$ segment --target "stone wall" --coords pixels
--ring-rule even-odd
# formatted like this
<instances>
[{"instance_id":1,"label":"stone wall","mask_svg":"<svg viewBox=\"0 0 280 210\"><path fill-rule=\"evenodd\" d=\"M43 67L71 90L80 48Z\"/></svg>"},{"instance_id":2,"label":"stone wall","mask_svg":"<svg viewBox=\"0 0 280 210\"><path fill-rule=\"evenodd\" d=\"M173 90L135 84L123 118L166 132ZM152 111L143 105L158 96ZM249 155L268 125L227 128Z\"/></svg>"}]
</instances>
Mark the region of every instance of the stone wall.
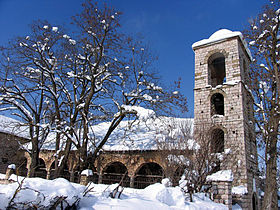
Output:
<instances>
[{"instance_id":1,"label":"stone wall","mask_svg":"<svg viewBox=\"0 0 280 210\"><path fill-rule=\"evenodd\" d=\"M16 164L16 165L20 170L23 174L25 170L26 172L26 168L25 159L22 151L20 151L19 142L21 142L22 143L28 141L24 139L16 136L5 133L0 133L0 173L5 173L8 165L13 164L11 163Z\"/></svg>"},{"instance_id":2,"label":"stone wall","mask_svg":"<svg viewBox=\"0 0 280 210\"><path fill-rule=\"evenodd\" d=\"M215 181L211 183L212 187L211 188L212 200L217 203L221 203L226 205L229 209L230 210L232 209L232 190L231 192L232 186L232 182L230 181Z\"/></svg>"}]
</instances>

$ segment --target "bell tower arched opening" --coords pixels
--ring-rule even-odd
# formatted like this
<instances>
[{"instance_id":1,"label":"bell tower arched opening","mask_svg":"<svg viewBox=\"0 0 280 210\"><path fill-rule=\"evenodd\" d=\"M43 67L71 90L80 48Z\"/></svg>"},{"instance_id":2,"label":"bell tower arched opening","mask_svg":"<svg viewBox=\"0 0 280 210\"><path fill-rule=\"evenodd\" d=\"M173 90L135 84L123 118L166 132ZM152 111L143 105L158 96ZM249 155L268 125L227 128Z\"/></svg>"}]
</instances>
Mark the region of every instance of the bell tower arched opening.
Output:
<instances>
[{"instance_id":1,"label":"bell tower arched opening","mask_svg":"<svg viewBox=\"0 0 280 210\"><path fill-rule=\"evenodd\" d=\"M221 53L216 53L209 57L208 62L208 67L209 83L212 87L216 87L218 85L222 85L225 81L226 83L226 75L225 60L225 56Z\"/></svg>"},{"instance_id":2,"label":"bell tower arched opening","mask_svg":"<svg viewBox=\"0 0 280 210\"><path fill-rule=\"evenodd\" d=\"M223 95L219 93L216 93L211 96L211 116L216 115L224 115L224 97Z\"/></svg>"},{"instance_id":3,"label":"bell tower arched opening","mask_svg":"<svg viewBox=\"0 0 280 210\"><path fill-rule=\"evenodd\" d=\"M212 129L211 136L211 151L214 153L219 153L224 152L224 131L222 129L218 128L217 128L213 130Z\"/></svg>"}]
</instances>

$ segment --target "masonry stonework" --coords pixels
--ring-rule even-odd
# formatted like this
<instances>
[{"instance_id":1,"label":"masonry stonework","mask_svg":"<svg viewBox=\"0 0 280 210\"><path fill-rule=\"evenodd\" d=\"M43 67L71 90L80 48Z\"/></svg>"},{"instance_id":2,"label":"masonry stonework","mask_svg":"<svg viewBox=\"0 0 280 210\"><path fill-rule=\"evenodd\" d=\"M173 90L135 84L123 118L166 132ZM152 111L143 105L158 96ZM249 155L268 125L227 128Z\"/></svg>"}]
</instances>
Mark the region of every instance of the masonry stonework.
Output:
<instances>
[{"instance_id":1,"label":"masonry stonework","mask_svg":"<svg viewBox=\"0 0 280 210\"><path fill-rule=\"evenodd\" d=\"M224 150L230 149L230 156L229 160L221 164L221 169L231 169L234 175L233 186L237 186L242 185L246 187L248 191L247 195L236 197L232 203L237 203L244 209L254 209L258 204L252 202L252 197L258 188L253 185L258 185L256 139L254 129L254 125L252 96L246 85L248 81L248 70L250 61L250 57L247 52L239 35L208 44L194 47L195 57L195 65L194 112L194 129L199 131L199 127L207 127L210 133L212 129L221 129L224 134L223 140L224 146ZM216 66L224 64L225 78L223 82L215 86L211 86L211 74L210 65L212 61L210 59L214 60ZM223 98L223 102L217 100L217 105L211 101L214 94L220 94L220 97ZM216 114L212 112L213 107L218 106L223 109L222 114ZM222 61L220 58L224 58L224 63Z\"/></svg>"}]
</instances>

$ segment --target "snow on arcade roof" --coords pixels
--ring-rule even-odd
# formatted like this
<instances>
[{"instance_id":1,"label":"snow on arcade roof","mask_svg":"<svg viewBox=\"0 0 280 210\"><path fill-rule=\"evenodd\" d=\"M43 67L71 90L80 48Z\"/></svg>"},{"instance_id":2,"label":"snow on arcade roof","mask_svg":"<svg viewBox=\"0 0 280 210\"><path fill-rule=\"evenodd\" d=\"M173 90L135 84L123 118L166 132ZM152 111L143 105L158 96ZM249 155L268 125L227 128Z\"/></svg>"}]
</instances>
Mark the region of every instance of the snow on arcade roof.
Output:
<instances>
[{"instance_id":1,"label":"snow on arcade roof","mask_svg":"<svg viewBox=\"0 0 280 210\"><path fill-rule=\"evenodd\" d=\"M243 37L242 33L239 31L233 31L226 29L220 29L211 35L208 39L204 39L196 42L192 45L192 48L195 49L199 47L212 44L223 41L229 38L235 37L239 37L243 44L250 59L252 60L252 56L250 51L244 38Z\"/></svg>"},{"instance_id":2,"label":"snow on arcade roof","mask_svg":"<svg viewBox=\"0 0 280 210\"><path fill-rule=\"evenodd\" d=\"M28 139L30 138L29 133L28 127L19 121L6 116L0 115L0 132L10 134L15 136L24 138Z\"/></svg>"},{"instance_id":3,"label":"snow on arcade roof","mask_svg":"<svg viewBox=\"0 0 280 210\"><path fill-rule=\"evenodd\" d=\"M193 118L154 117L142 118L141 117L137 120L123 120L111 134L104 146L102 147L103 151L141 151L156 150L164 144L169 140L173 143L169 146L175 149L184 147L190 150L198 148L200 146L191 138L193 126ZM110 126L110 122L104 122L90 127L88 136L90 140L88 147L88 152L94 151L95 145L99 145L108 130ZM50 133L47 139L44 143L41 149L50 150L55 150L55 133ZM183 128L189 129L190 136L186 138L186 134ZM62 148L65 144L65 138L61 143ZM73 145L71 150L77 150ZM26 147L31 148L31 143ZM184 142L179 144L182 138Z\"/></svg>"},{"instance_id":4,"label":"snow on arcade roof","mask_svg":"<svg viewBox=\"0 0 280 210\"><path fill-rule=\"evenodd\" d=\"M193 126L193 119L191 118L158 117L152 115L149 117L140 117L136 120L123 120L112 133L103 148L104 151L125 151L138 150L142 151L147 150L158 150L162 142L172 142L172 146L176 146L176 140L184 140L184 144L183 147L190 149L197 148L197 145L191 137ZM11 118L0 115L0 132L6 133L20 137L30 139L28 130L28 126L22 124L21 122ZM90 151L94 150L94 141L97 146L106 134L110 125L110 122L104 122L99 124L91 126L89 136L91 141L88 146ZM40 149L51 150L55 150L56 140L56 133L51 131ZM62 136L61 143L62 149L65 145L66 138ZM31 144L30 142L22 146L27 149L31 149ZM186 137L186 130L189 129L188 134ZM72 150L77 150L73 145ZM181 144L179 147L183 149Z\"/></svg>"},{"instance_id":5,"label":"snow on arcade roof","mask_svg":"<svg viewBox=\"0 0 280 210\"><path fill-rule=\"evenodd\" d=\"M182 131L183 126L190 127L192 133L193 119L187 118L158 117L152 119L142 120L138 120L134 122L126 120L121 122L119 126L115 129L109 138L107 142L103 147L103 150L108 151L149 150L158 150L162 142L167 142L169 138L171 141L178 140L184 138L184 134ZM94 135L96 140L99 141L104 137L110 125L109 123L105 122L99 124L92 127L93 133L90 135ZM190 137L189 139L185 139L187 149L192 149L191 147L197 146Z\"/></svg>"}]
</instances>

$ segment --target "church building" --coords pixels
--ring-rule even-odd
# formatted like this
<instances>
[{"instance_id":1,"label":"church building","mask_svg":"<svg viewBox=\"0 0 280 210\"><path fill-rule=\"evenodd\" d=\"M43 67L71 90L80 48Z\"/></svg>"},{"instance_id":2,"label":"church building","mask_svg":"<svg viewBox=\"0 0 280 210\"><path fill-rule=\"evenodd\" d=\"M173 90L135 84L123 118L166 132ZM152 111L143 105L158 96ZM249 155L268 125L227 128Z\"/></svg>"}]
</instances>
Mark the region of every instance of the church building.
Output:
<instances>
[{"instance_id":1,"label":"church building","mask_svg":"<svg viewBox=\"0 0 280 210\"><path fill-rule=\"evenodd\" d=\"M158 143L166 133L177 133L177 140L182 140L182 136L179 131L179 127L190 126L192 130L192 136L184 137L185 144L193 147L181 148L192 153L196 144L200 144L199 139L196 135L201 132L208 133L211 144L210 148L212 153L227 153L228 157L225 161L221 161L219 165L219 171L232 171L232 180L223 180L226 187L220 184L214 189L215 193L214 201L226 204L231 210L232 204L238 203L243 209L255 210L260 208L259 195L259 185L258 162L253 105L253 96L247 85L249 68L252 57L242 34L225 29L221 29L213 34L208 38L197 42L192 45L195 56L194 119L183 119L164 117L160 120L154 119L131 126L132 130L126 131L128 122L124 121L113 133L104 147L103 151L94 165L97 170L92 181L98 183L111 184L123 180L124 186L128 187L143 188L153 183L158 182L165 177L169 177L170 173L180 174L177 170L168 171L168 164L164 158L162 150L158 150ZM55 158L55 143L53 139L49 139L43 146L40 155L40 166L35 175L52 180ZM68 160L64 177L74 182L78 182L80 177L78 166L79 161L74 149ZM20 142L15 138L20 138L22 143L28 141L28 133L25 137L22 131L20 136L14 132L19 130L7 130L8 126L2 126L0 133L2 137L2 145L9 145L12 141ZM22 150L15 156L21 156L15 164L25 169L24 173L30 169L31 157L26 151ZM0 152L0 172L4 173L4 169L16 159L9 159L5 152ZM106 122L92 127L94 137L102 136L102 129L106 129ZM10 125L9 120L5 118L6 123ZM15 145L17 150L20 145ZM240 189L244 190L240 193Z\"/></svg>"}]
</instances>

